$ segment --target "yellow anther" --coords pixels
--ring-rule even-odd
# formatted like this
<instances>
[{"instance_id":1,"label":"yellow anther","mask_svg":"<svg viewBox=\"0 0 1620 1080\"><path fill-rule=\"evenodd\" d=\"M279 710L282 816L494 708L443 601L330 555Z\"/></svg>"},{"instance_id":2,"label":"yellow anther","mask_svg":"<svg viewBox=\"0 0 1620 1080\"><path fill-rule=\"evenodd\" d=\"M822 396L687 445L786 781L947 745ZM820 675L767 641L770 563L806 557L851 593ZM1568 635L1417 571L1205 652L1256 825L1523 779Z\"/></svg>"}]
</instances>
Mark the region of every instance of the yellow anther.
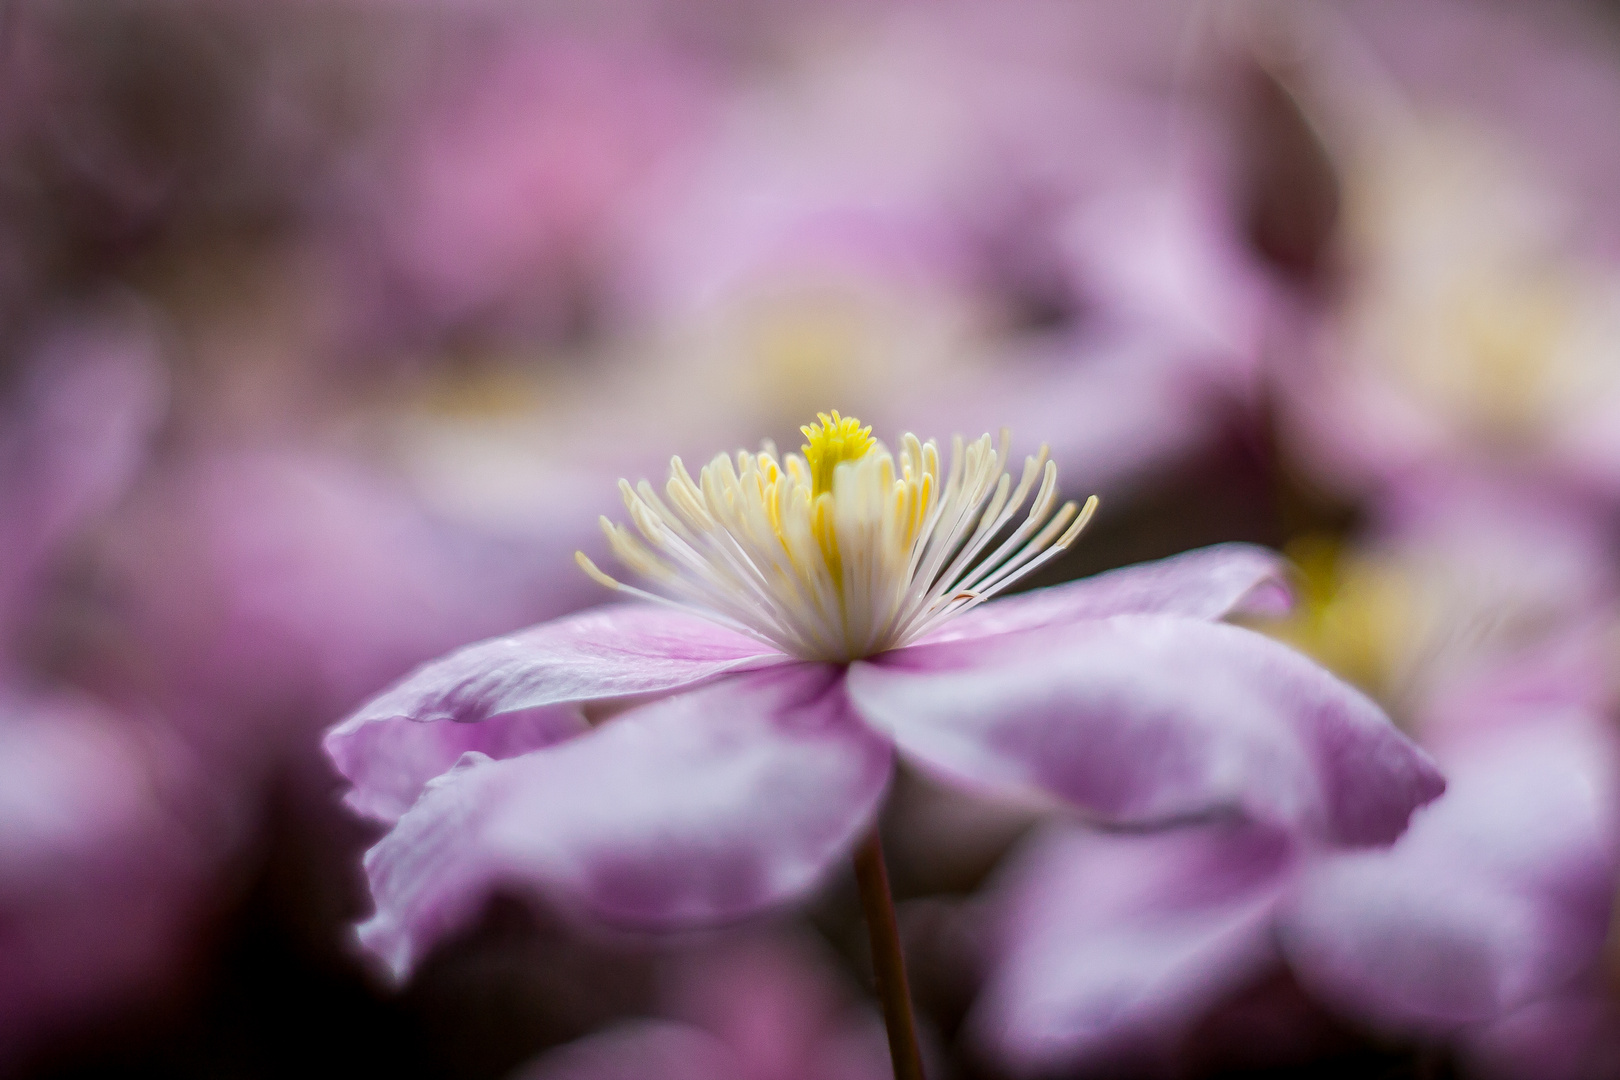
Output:
<instances>
[{"instance_id":1,"label":"yellow anther","mask_svg":"<svg viewBox=\"0 0 1620 1080\"><path fill-rule=\"evenodd\" d=\"M808 441L801 449L811 470L813 497L831 491L836 468L840 463L859 461L875 450L878 442L872 437L870 425L863 427L855 417L841 417L837 409L829 413L818 413L818 423L802 426L801 430Z\"/></svg>"}]
</instances>

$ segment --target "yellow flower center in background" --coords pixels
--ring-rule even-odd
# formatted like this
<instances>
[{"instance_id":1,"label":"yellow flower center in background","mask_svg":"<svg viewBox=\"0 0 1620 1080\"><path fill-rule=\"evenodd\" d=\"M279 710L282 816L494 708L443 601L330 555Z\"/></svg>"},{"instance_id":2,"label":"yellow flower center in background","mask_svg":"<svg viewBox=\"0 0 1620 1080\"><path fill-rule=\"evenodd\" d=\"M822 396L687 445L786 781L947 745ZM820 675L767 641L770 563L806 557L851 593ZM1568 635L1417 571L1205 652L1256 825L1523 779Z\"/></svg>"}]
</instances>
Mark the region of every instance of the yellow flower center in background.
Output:
<instances>
[{"instance_id":1,"label":"yellow flower center in background","mask_svg":"<svg viewBox=\"0 0 1620 1080\"><path fill-rule=\"evenodd\" d=\"M1394 568L1347 552L1339 541L1320 536L1308 536L1287 544L1285 551L1296 567L1298 601L1291 615L1266 627L1273 635L1316 658L1334 672L1389 705L1394 704L1404 650L1416 619L1413 584Z\"/></svg>"},{"instance_id":2,"label":"yellow flower center in background","mask_svg":"<svg viewBox=\"0 0 1620 1080\"><path fill-rule=\"evenodd\" d=\"M905 434L897 457L857 421L834 412L805 427L804 453L778 457L774 447L717 456L693 478L675 457L661 498L648 482L619 484L634 529L603 519L603 528L618 559L660 589L660 595L627 586L603 573L581 552L575 556L588 575L611 588L690 610L805 659L843 661L876 654L916 639L1030 574L1073 544L1097 503L1057 505L1056 470L1045 449L1027 459L1016 487L1006 469L1009 458L1006 433L997 446L987 434L967 445L955 438L947 469L936 444ZM1029 511L1015 527L1012 522L1033 493Z\"/></svg>"}]
</instances>

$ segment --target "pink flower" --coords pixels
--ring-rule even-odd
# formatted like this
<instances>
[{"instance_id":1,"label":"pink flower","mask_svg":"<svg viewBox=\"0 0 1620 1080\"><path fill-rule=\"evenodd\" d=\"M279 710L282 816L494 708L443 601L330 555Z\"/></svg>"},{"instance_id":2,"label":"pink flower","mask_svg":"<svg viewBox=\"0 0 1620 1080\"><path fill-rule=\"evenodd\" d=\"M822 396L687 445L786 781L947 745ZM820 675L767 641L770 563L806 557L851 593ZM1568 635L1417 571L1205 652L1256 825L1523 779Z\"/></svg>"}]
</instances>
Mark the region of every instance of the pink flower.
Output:
<instances>
[{"instance_id":1,"label":"pink flower","mask_svg":"<svg viewBox=\"0 0 1620 1080\"><path fill-rule=\"evenodd\" d=\"M955 4L924 12L886 6L797 41L792 63L774 66L731 95L716 137L697 145L693 167L653 193L628 236L619 293L627 319L684 344L693 358L664 376L663 394L697 383L709 415L741 412L768 433L828 400L849 401L885 427L980 431L1002 422L1050 432L1053 457L1065 471L1109 495L1212 444L1253 397L1265 293L1223 209L1216 123L1197 103L1166 92L1174 63L1149 64L1135 38L1182 32L1153 22L1163 11L1017 3L1009 10Z\"/></svg>"},{"instance_id":2,"label":"pink flower","mask_svg":"<svg viewBox=\"0 0 1620 1080\"><path fill-rule=\"evenodd\" d=\"M1447 1042L1488 1076L1576 1076L1604 1049L1601 959L1620 870L1620 752L1608 720L1605 641L1614 584L1599 539L1542 501L1476 489L1426 501L1411 493L1380 543L1340 562L1337 582L1298 636L1380 693L1447 775L1446 793L1416 813L1406 833L1388 849L1345 853L1254 823L1221 823L1154 837L1112 835L1064 824L1048 828L1025 849L991 895L988 977L972 1023L977 1036L995 1057L1023 1071L1120 1060L1163 1067L1196 1047L1183 1040L1221 1004L1285 964L1297 983L1343 1018L1385 1034Z\"/></svg>"},{"instance_id":3,"label":"pink flower","mask_svg":"<svg viewBox=\"0 0 1620 1080\"><path fill-rule=\"evenodd\" d=\"M198 740L258 772L302 747L314 751L312 733L398 675L460 640L497 632L584 606L588 588L554 586L533 570L530 563L561 559L586 530L559 524L562 535L498 536L435 516L388 474L346 455L273 445L251 449L201 451L151 473L98 550L100 573L116 585L103 620L115 628L109 675L189 729Z\"/></svg>"},{"instance_id":4,"label":"pink flower","mask_svg":"<svg viewBox=\"0 0 1620 1080\"><path fill-rule=\"evenodd\" d=\"M1501 1025L1548 1008L1590 1007L1602 978L1599 961L1620 862L1620 799L1615 742L1597 715L1564 704L1496 701L1496 716L1519 713L1499 729L1431 746L1449 781L1445 795L1413 816L1411 828L1388 850L1331 854L1272 830L1239 824L1207 825L1143 839L1054 825L1023 852L996 891L994 960L973 1020L976 1037L996 1058L1024 1072L1113 1061L1166 1063L1182 1050L1181 1039L1219 1004L1286 962L1300 984L1342 1016L1390 1034L1454 1040L1465 1048L1504 1036Z\"/></svg>"},{"instance_id":5,"label":"pink flower","mask_svg":"<svg viewBox=\"0 0 1620 1080\"><path fill-rule=\"evenodd\" d=\"M380 241L382 268L400 295L392 319L434 328L467 323L567 335L591 304L614 255L614 229L626 208L704 128L712 91L702 67L662 42L613 23L517 15L509 11L428 19L422 27L437 77L399 97L354 199L357 211Z\"/></svg>"},{"instance_id":6,"label":"pink flower","mask_svg":"<svg viewBox=\"0 0 1620 1080\"><path fill-rule=\"evenodd\" d=\"M1620 106L1620 82L1607 51L1590 48L1597 35L1571 11L1502 8L1432 0L1399 8L1355 3L1312 29L1297 94L1325 139L1338 172L1343 204L1335 254L1343 286L1306 342L1287 350L1276 366L1285 438L1310 468L1342 489L1366 494L1429 475L1473 470L1600 494L1611 501L1620 490L1620 446L1615 437L1620 388L1609 347L1620 327L1615 299L1620 293L1620 220L1612 213L1619 146L1606 119Z\"/></svg>"},{"instance_id":7,"label":"pink flower","mask_svg":"<svg viewBox=\"0 0 1620 1080\"><path fill-rule=\"evenodd\" d=\"M693 481L676 459L665 501L646 484L623 491L637 531L608 526L617 555L678 601L605 607L466 648L417 671L330 732L325 747L351 784L350 805L393 826L365 859L377 912L360 929L361 942L402 976L439 937L470 920L492 889L514 885L581 914L630 926L671 927L738 918L804 894L870 825L900 755L959 785L1034 796L1107 820L1150 824L1221 812L1272 824L1333 844L1387 844L1444 784L1430 764L1367 699L1284 645L1218 620L1231 612L1274 607L1280 595L1275 558L1248 546L1219 547L979 607L980 603L1070 544L1084 520L1073 503L1057 507L1055 466L1031 457L1015 489L989 436L956 449L948 470L936 446L907 435L897 456L837 414L807 431L806 455L720 455ZM1033 492L1026 522L993 548Z\"/></svg>"}]
</instances>

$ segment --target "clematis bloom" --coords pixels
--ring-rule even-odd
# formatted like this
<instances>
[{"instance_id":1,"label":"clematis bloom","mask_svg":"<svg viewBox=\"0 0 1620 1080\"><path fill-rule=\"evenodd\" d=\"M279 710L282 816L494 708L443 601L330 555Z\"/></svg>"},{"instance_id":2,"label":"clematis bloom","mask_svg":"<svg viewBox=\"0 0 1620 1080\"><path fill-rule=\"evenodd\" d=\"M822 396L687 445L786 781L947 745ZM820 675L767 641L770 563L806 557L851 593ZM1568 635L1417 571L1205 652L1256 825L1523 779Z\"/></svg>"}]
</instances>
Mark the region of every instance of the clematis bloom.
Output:
<instances>
[{"instance_id":1,"label":"clematis bloom","mask_svg":"<svg viewBox=\"0 0 1620 1080\"><path fill-rule=\"evenodd\" d=\"M1056 467L1036 454L1012 483L1006 441L954 442L948 466L937 445L905 436L898 458L856 423L834 415L807 429L803 456L765 451L718 456L693 479L677 458L663 497L648 484L621 486L635 531L605 522L615 553L659 592L624 586L582 559L591 576L644 602L599 608L465 648L412 674L327 734L326 749L351 784L350 805L394 826L364 860L377 910L358 932L364 945L403 976L435 940L467 923L494 889L518 887L583 916L644 929L737 919L805 893L872 826L900 752L921 768L962 785L1045 800L1108 821L1147 825L1219 813L1275 824L1332 844L1389 843L1444 784L1426 757L1365 697L1288 647L1219 619L1235 611L1274 608L1284 596L1274 555L1245 545L1223 546L983 605L1072 543L1090 510L1057 502Z\"/></svg>"},{"instance_id":2,"label":"clematis bloom","mask_svg":"<svg viewBox=\"0 0 1620 1080\"><path fill-rule=\"evenodd\" d=\"M989 1056L1024 1074L1062 1068L1135 1067L1185 1071L1234 1000L1279 971L1343 1021L1386 1037L1417 1039L1452 1049L1461 1075L1540 1078L1614 1075L1613 1007L1606 997L1604 955L1620 868L1620 748L1611 729L1614 583L1601 537L1555 499L1517 488L1406 491L1402 506L1384 506L1375 539L1337 554L1301 552L1303 609L1282 632L1377 694L1442 764L1449 786L1387 850L1327 850L1254 823L1218 822L1164 836L1125 836L1060 822L1041 829L1012 861L984 905L987 979L969 1026ZM1305 1039L1246 1048L1245 1067L1277 1066L1319 1050Z\"/></svg>"}]
</instances>

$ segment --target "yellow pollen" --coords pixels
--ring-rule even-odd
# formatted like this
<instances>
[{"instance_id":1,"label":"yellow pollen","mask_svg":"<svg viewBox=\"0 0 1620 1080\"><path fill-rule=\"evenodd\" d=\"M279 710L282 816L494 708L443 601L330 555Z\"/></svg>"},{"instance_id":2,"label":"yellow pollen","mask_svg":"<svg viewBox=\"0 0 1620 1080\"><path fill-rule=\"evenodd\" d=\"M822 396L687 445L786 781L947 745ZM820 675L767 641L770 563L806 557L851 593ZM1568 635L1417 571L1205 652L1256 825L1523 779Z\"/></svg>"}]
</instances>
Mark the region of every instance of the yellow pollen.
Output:
<instances>
[{"instance_id":1,"label":"yellow pollen","mask_svg":"<svg viewBox=\"0 0 1620 1080\"><path fill-rule=\"evenodd\" d=\"M855 420L833 412L806 426L803 453L778 457L774 448L718 455L694 477L676 457L662 496L648 483L619 482L631 525L602 524L616 557L660 590L656 594L621 584L579 553L575 556L590 577L611 588L689 610L805 659L846 661L883 652L920 637L1035 571L1072 545L1096 507L1095 496L1084 505L1057 502L1056 469L1044 448L1026 460L1016 485L1008 471L1008 435L995 444L988 434L967 445L957 437L947 464L935 443L906 434L896 456Z\"/></svg>"},{"instance_id":2,"label":"yellow pollen","mask_svg":"<svg viewBox=\"0 0 1620 1080\"><path fill-rule=\"evenodd\" d=\"M816 423L804 426L800 429L808 441L801 449L811 471L812 497L832 492L835 469L842 463L859 461L875 450L879 443L871 435L871 426L863 427L855 417L841 417L836 409L829 414L820 412Z\"/></svg>"}]
</instances>

